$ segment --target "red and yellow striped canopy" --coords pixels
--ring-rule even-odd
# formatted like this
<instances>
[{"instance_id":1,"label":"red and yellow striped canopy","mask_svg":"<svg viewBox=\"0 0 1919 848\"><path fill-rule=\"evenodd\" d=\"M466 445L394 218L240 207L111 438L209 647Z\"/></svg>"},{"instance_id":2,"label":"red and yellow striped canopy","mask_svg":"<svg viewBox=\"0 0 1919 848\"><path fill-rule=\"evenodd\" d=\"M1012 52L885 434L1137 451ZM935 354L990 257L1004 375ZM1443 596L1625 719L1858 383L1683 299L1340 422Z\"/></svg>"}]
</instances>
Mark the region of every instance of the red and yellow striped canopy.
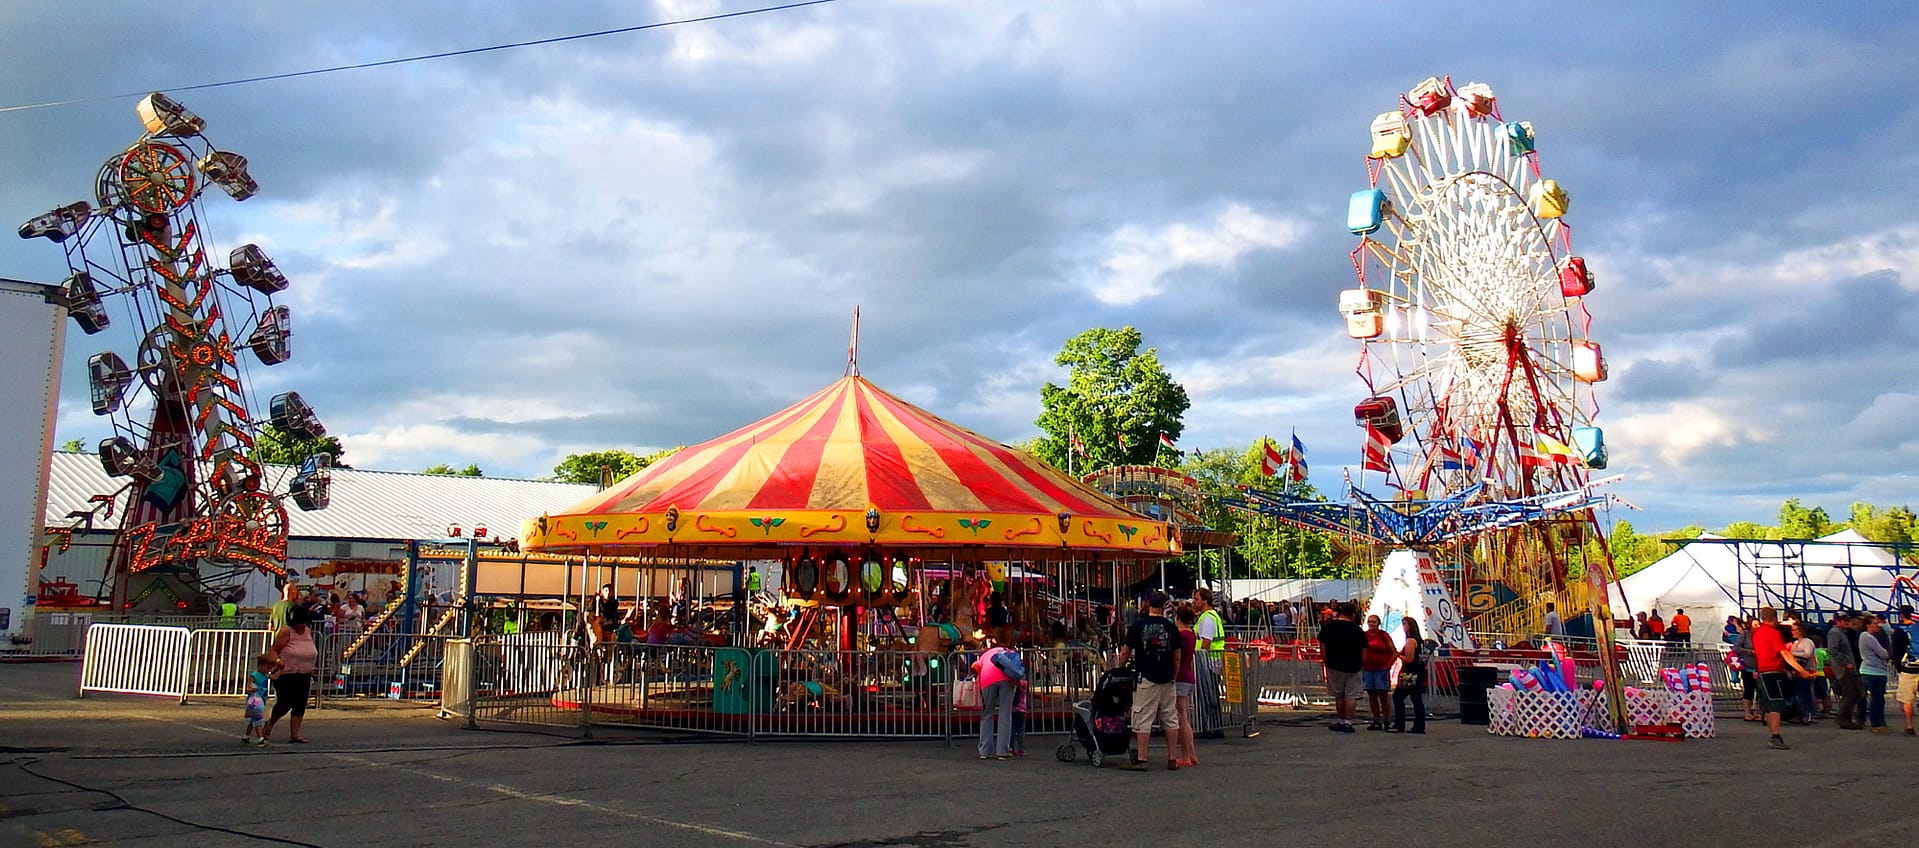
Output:
<instances>
[{"instance_id":1,"label":"red and yellow striped canopy","mask_svg":"<svg viewBox=\"0 0 1919 848\"><path fill-rule=\"evenodd\" d=\"M618 553L671 546L676 553L754 556L741 548L762 548L758 555L775 556L789 549L877 544L891 548L1044 548L1166 556L1181 552L1176 528L1135 514L1107 496L1030 455L958 427L852 375L763 420L676 453L559 514L542 516L527 523L522 546L534 551ZM1031 551L1008 555L1031 559Z\"/></svg>"}]
</instances>

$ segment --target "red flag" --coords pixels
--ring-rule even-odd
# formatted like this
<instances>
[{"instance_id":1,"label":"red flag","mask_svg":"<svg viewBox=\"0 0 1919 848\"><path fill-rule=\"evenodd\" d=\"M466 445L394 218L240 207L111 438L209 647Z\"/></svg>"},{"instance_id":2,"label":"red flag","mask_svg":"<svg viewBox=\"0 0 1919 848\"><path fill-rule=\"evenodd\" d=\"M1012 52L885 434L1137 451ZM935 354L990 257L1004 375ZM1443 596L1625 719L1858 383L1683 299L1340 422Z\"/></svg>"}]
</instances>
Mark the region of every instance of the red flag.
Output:
<instances>
[{"instance_id":1,"label":"red flag","mask_svg":"<svg viewBox=\"0 0 1919 848\"><path fill-rule=\"evenodd\" d=\"M1087 450L1085 445L1076 434L1069 435L1069 449L1074 453L1081 456L1087 456Z\"/></svg>"},{"instance_id":2,"label":"red flag","mask_svg":"<svg viewBox=\"0 0 1919 848\"><path fill-rule=\"evenodd\" d=\"M1370 470L1390 472L1392 467L1389 456L1391 441L1376 428L1368 423L1366 443L1363 448L1362 463L1362 470Z\"/></svg>"},{"instance_id":3,"label":"red flag","mask_svg":"<svg viewBox=\"0 0 1919 848\"><path fill-rule=\"evenodd\" d=\"M1261 473L1267 477L1272 477L1278 474L1283 467L1287 465L1287 457L1279 451L1269 442L1264 442L1263 447L1263 455L1261 465Z\"/></svg>"}]
</instances>

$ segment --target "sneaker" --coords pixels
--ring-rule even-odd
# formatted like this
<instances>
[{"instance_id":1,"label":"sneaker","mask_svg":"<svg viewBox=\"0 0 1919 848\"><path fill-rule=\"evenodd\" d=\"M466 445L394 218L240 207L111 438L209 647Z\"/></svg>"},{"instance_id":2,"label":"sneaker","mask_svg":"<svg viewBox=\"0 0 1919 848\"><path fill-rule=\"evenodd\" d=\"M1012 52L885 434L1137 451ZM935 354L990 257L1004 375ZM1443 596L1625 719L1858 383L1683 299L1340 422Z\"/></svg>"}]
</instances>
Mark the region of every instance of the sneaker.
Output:
<instances>
[{"instance_id":1,"label":"sneaker","mask_svg":"<svg viewBox=\"0 0 1919 848\"><path fill-rule=\"evenodd\" d=\"M1383 723L1379 722L1372 722L1366 727L1370 731L1382 731L1387 729Z\"/></svg>"},{"instance_id":2,"label":"sneaker","mask_svg":"<svg viewBox=\"0 0 1919 848\"><path fill-rule=\"evenodd\" d=\"M1890 733L1890 728L1882 725L1880 726L1871 727L1871 732L1875 734L1885 734Z\"/></svg>"},{"instance_id":3,"label":"sneaker","mask_svg":"<svg viewBox=\"0 0 1919 848\"><path fill-rule=\"evenodd\" d=\"M1335 724L1332 728L1335 732L1350 733L1355 733L1355 728L1351 723L1342 721Z\"/></svg>"},{"instance_id":4,"label":"sneaker","mask_svg":"<svg viewBox=\"0 0 1919 848\"><path fill-rule=\"evenodd\" d=\"M979 754L978 757L979 760L988 760L993 758L986 754Z\"/></svg>"},{"instance_id":5,"label":"sneaker","mask_svg":"<svg viewBox=\"0 0 1919 848\"><path fill-rule=\"evenodd\" d=\"M268 740L262 737L257 737L250 743L257 747L267 747L269 744Z\"/></svg>"},{"instance_id":6,"label":"sneaker","mask_svg":"<svg viewBox=\"0 0 1919 848\"><path fill-rule=\"evenodd\" d=\"M1130 760L1121 766L1123 770L1144 772L1148 770L1147 762L1144 760Z\"/></svg>"},{"instance_id":7,"label":"sneaker","mask_svg":"<svg viewBox=\"0 0 1919 848\"><path fill-rule=\"evenodd\" d=\"M1789 750L1788 746L1781 736L1775 735L1770 738L1769 744L1769 748L1779 750Z\"/></svg>"},{"instance_id":8,"label":"sneaker","mask_svg":"<svg viewBox=\"0 0 1919 848\"><path fill-rule=\"evenodd\" d=\"M1010 752L1006 754L1000 754L995 757L996 760L1010 760L1014 758Z\"/></svg>"},{"instance_id":9,"label":"sneaker","mask_svg":"<svg viewBox=\"0 0 1919 848\"><path fill-rule=\"evenodd\" d=\"M252 744L255 737L248 735L238 738L242 744Z\"/></svg>"},{"instance_id":10,"label":"sneaker","mask_svg":"<svg viewBox=\"0 0 1919 848\"><path fill-rule=\"evenodd\" d=\"M1166 764L1166 769L1169 771L1173 771L1178 770L1182 767L1178 761L1174 760L1168 760Z\"/></svg>"}]
</instances>

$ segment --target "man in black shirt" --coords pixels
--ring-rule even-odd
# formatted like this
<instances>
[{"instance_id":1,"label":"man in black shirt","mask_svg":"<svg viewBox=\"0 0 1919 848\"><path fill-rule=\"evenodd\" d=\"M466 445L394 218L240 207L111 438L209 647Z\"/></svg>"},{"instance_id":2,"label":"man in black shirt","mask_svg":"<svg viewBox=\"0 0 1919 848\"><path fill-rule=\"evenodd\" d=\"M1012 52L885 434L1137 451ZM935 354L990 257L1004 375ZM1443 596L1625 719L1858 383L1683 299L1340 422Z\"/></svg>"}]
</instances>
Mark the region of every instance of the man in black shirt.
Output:
<instances>
[{"instance_id":1,"label":"man in black shirt","mask_svg":"<svg viewBox=\"0 0 1919 848\"><path fill-rule=\"evenodd\" d=\"M1352 723L1357 701L1363 692L1361 675L1365 642L1364 632L1355 621L1357 614L1355 606L1350 601L1337 605L1335 618L1323 624L1317 638L1322 647L1330 695L1335 700L1336 718L1330 729L1337 732L1352 733L1354 729Z\"/></svg>"},{"instance_id":2,"label":"man in black shirt","mask_svg":"<svg viewBox=\"0 0 1919 848\"><path fill-rule=\"evenodd\" d=\"M1129 724L1136 737L1136 750L1126 769L1140 771L1147 770L1146 757L1154 721L1157 717L1169 743L1167 770L1178 770L1170 745L1182 721L1177 709L1175 680L1182 660L1182 643L1178 628L1163 615L1169 598L1164 591L1155 590L1145 598L1145 612L1134 620L1117 655L1117 664L1124 667L1130 660L1138 674Z\"/></svg>"},{"instance_id":3,"label":"man in black shirt","mask_svg":"<svg viewBox=\"0 0 1919 848\"><path fill-rule=\"evenodd\" d=\"M615 595L613 585L609 583L603 585L593 602L596 613L598 642L602 643L612 641L614 630L620 625L620 603Z\"/></svg>"}]
</instances>

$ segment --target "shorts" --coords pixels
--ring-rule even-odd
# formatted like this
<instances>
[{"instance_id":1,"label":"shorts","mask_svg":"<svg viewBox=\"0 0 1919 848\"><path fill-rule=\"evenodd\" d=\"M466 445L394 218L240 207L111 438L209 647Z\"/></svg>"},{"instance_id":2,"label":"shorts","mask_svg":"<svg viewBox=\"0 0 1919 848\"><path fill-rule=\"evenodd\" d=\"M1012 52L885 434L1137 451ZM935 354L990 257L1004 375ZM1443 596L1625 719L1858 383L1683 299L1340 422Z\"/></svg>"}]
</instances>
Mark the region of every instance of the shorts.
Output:
<instances>
[{"instance_id":1,"label":"shorts","mask_svg":"<svg viewBox=\"0 0 1919 848\"><path fill-rule=\"evenodd\" d=\"M1142 678L1137 685L1133 696L1129 728L1136 733L1150 733L1156 717L1162 730L1171 731L1180 728L1180 718L1177 708L1175 685L1171 683L1154 683Z\"/></svg>"},{"instance_id":2,"label":"shorts","mask_svg":"<svg viewBox=\"0 0 1919 848\"><path fill-rule=\"evenodd\" d=\"M1357 700L1363 696L1363 690L1360 672L1343 672L1330 669L1326 670L1328 692L1335 699Z\"/></svg>"},{"instance_id":3,"label":"shorts","mask_svg":"<svg viewBox=\"0 0 1919 848\"><path fill-rule=\"evenodd\" d=\"M1901 671L1897 688L1896 699L1898 703L1908 705L1919 704L1919 672L1911 671Z\"/></svg>"},{"instance_id":4,"label":"shorts","mask_svg":"<svg viewBox=\"0 0 1919 848\"><path fill-rule=\"evenodd\" d=\"M1197 683L1177 682L1174 684L1176 697L1190 698L1196 693L1197 687Z\"/></svg>"},{"instance_id":5,"label":"shorts","mask_svg":"<svg viewBox=\"0 0 1919 848\"><path fill-rule=\"evenodd\" d=\"M1391 670L1365 670L1361 672L1363 689L1369 692L1382 691L1387 691L1391 689Z\"/></svg>"},{"instance_id":6,"label":"shorts","mask_svg":"<svg viewBox=\"0 0 1919 848\"><path fill-rule=\"evenodd\" d=\"M1796 691L1792 681L1785 672L1770 672L1757 675L1757 700L1763 713L1783 713L1796 703Z\"/></svg>"}]
</instances>

